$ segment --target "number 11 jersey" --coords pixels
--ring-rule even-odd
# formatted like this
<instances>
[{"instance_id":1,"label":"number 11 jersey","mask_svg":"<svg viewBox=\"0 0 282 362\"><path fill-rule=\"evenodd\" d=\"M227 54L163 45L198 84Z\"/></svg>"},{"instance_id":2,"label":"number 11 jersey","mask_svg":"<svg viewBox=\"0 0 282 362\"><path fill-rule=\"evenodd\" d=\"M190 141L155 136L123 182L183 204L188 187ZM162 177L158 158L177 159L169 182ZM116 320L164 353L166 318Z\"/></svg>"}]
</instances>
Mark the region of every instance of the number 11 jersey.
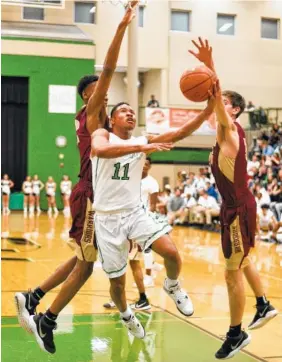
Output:
<instances>
[{"instance_id":1,"label":"number 11 jersey","mask_svg":"<svg viewBox=\"0 0 282 362\"><path fill-rule=\"evenodd\" d=\"M136 153L116 158L108 159L96 157L96 156L92 158L92 178L94 194L94 208L97 212L110 213L130 210L142 205L141 200L141 182L143 166L146 158L144 153ZM148 143L147 138L145 137L132 137L128 140L124 140L112 133L110 133L109 142L116 145L143 145Z\"/></svg>"}]
</instances>

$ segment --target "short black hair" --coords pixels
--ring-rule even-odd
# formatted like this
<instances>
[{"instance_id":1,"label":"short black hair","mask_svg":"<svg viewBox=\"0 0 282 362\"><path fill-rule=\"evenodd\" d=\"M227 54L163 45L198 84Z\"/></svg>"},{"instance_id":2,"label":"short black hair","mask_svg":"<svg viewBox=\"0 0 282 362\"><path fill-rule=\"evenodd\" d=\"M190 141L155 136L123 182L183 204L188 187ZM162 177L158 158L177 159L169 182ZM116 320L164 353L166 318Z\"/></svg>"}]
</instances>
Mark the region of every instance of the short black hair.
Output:
<instances>
[{"instance_id":1,"label":"short black hair","mask_svg":"<svg viewBox=\"0 0 282 362\"><path fill-rule=\"evenodd\" d=\"M130 106L129 103L125 102L120 102L114 106L111 111L111 114L110 115L112 119L114 113L117 109L118 107L122 105L126 105Z\"/></svg>"},{"instance_id":2,"label":"short black hair","mask_svg":"<svg viewBox=\"0 0 282 362\"><path fill-rule=\"evenodd\" d=\"M243 96L238 93L234 91L227 90L222 92L222 95L228 98L230 101L233 108L239 107L240 109L240 111L236 114L236 118L238 118L244 110L246 106L246 102Z\"/></svg>"},{"instance_id":3,"label":"short black hair","mask_svg":"<svg viewBox=\"0 0 282 362\"><path fill-rule=\"evenodd\" d=\"M263 204L262 206L261 204L261 209L268 209L271 207L267 204Z\"/></svg>"},{"instance_id":4,"label":"short black hair","mask_svg":"<svg viewBox=\"0 0 282 362\"><path fill-rule=\"evenodd\" d=\"M99 76L95 75L85 75L87 76L83 76L80 80L77 87L77 91L81 98L83 98L82 95L83 91L85 90L88 85L94 82L97 82L99 78Z\"/></svg>"}]
</instances>

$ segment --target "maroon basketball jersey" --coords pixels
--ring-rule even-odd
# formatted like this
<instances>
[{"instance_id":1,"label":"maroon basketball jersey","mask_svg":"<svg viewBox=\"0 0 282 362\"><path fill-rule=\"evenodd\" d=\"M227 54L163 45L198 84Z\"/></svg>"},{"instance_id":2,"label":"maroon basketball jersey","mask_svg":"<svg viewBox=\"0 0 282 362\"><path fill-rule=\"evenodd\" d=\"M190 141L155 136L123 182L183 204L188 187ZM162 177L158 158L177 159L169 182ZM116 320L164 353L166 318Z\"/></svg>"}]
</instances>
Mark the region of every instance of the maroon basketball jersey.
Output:
<instances>
[{"instance_id":1,"label":"maroon basketball jersey","mask_svg":"<svg viewBox=\"0 0 282 362\"><path fill-rule=\"evenodd\" d=\"M224 175L219 166L219 156L220 148L218 142L213 149L213 154L211 168L213 174L219 191L221 195L223 203L228 207L236 207L246 200L250 200L249 197L253 198L253 196L249 190L247 184L248 179L247 168L246 147L245 134L242 128L239 123L235 122L235 123L239 137L239 149L238 153L236 157L234 169L234 182L231 181Z\"/></svg>"},{"instance_id":2,"label":"maroon basketball jersey","mask_svg":"<svg viewBox=\"0 0 282 362\"><path fill-rule=\"evenodd\" d=\"M91 147L91 136L88 131L86 126L87 114L85 105L79 112L76 117L76 130L78 146L80 154L80 170L79 177L84 180L92 182L92 170L90 157Z\"/></svg>"}]
</instances>

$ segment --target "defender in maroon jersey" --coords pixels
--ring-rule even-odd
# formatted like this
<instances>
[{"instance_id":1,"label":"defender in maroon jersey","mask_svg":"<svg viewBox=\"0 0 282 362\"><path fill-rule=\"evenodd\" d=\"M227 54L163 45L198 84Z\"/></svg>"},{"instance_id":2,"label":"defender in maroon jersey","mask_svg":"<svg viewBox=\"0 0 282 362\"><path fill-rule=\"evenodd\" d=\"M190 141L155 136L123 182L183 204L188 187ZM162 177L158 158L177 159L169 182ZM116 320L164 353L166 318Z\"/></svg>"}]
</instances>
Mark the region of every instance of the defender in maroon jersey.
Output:
<instances>
[{"instance_id":1,"label":"defender in maroon jersey","mask_svg":"<svg viewBox=\"0 0 282 362\"><path fill-rule=\"evenodd\" d=\"M253 329L260 328L271 319L276 316L277 312L267 299L257 270L250 258L250 253L254 245L256 226L256 203L254 198L247 186L247 155L245 134L237 119L245 108L245 100L241 95L233 91L226 91L221 93L220 87L218 82L215 97L216 97L217 141L210 158L213 175L222 198L221 215L220 213L222 248L226 263L226 270L225 274L229 298L230 313L231 321L226 340L216 354L216 358L221 359L231 358L241 349L250 343L251 337L246 332L241 330L241 326L245 303L245 296L243 280L244 274L256 297L256 305L257 311L248 328ZM212 56L212 50L207 40L203 42L200 37L198 42L192 41L199 53L188 51L192 54L209 68L215 72Z\"/></svg>"},{"instance_id":2,"label":"defender in maroon jersey","mask_svg":"<svg viewBox=\"0 0 282 362\"><path fill-rule=\"evenodd\" d=\"M48 279L32 292L16 293L15 298L19 321L22 327L33 334L41 349L50 353L55 353L56 349L53 338L53 331L56 327L56 319L61 310L70 302L92 273L93 264L96 259L96 250L94 244L94 228L92 202L93 204L93 195L91 179L91 162L89 158L91 145L91 134L99 127L103 127L106 114L103 106L116 65L123 37L128 26L135 15L133 11L138 1L132 1L128 7L111 44L104 63L104 68L99 78L93 75L84 77L79 81L78 91L85 104L77 116L76 125L81 164L80 175L80 180L74 188L71 197L71 210L73 222L70 234L77 242L77 255L58 268ZM59 293L47 311L36 315L36 308L41 298L49 291L57 286L64 282Z\"/></svg>"}]
</instances>

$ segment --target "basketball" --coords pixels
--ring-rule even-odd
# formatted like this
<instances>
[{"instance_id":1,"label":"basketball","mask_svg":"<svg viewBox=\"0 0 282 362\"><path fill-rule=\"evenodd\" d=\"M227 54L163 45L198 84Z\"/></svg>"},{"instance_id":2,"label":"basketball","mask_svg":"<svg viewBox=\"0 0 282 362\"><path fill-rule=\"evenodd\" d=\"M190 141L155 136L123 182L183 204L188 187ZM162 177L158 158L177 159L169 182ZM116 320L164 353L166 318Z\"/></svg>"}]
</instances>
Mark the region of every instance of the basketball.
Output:
<instances>
[{"instance_id":1,"label":"basketball","mask_svg":"<svg viewBox=\"0 0 282 362\"><path fill-rule=\"evenodd\" d=\"M202 66L189 70L185 71L181 77L180 82L180 88L184 96L189 100L195 102L201 102L207 100L209 96L208 91L212 89L212 86L215 79L215 74L211 70L204 66Z\"/></svg>"}]
</instances>

